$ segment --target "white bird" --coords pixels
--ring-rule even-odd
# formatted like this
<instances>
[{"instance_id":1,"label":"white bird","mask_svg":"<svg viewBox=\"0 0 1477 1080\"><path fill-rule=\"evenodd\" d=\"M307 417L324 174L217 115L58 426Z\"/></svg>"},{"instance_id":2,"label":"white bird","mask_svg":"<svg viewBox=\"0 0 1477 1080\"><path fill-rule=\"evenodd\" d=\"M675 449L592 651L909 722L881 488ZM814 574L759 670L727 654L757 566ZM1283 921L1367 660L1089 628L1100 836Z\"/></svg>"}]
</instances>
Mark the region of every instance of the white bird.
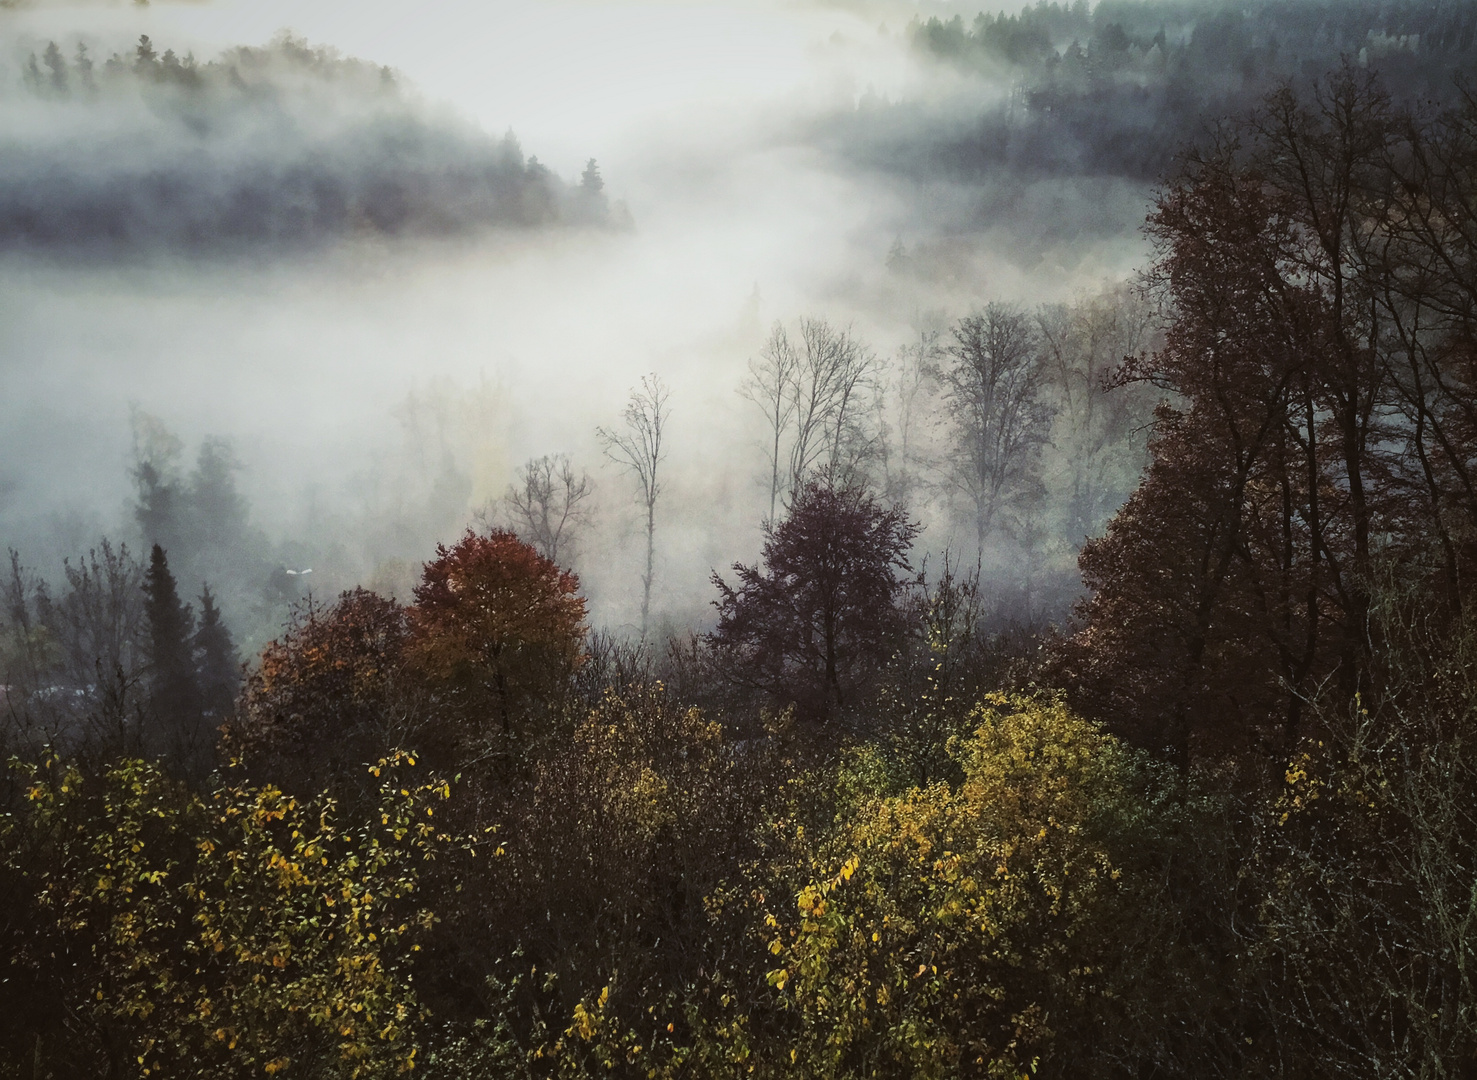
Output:
<instances>
[{"instance_id":1,"label":"white bird","mask_svg":"<svg viewBox=\"0 0 1477 1080\"><path fill-rule=\"evenodd\" d=\"M312 569L310 568L300 570L295 570L289 569L285 571L286 574L294 576L305 575L312 574Z\"/></svg>"}]
</instances>

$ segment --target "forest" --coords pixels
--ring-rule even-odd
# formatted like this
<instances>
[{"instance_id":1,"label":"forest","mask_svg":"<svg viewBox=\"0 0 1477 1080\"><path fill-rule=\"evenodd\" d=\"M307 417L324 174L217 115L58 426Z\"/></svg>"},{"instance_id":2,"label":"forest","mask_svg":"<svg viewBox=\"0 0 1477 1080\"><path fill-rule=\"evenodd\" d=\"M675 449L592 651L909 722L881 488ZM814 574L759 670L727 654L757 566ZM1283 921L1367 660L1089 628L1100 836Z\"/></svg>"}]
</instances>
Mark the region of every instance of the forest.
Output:
<instances>
[{"instance_id":1,"label":"forest","mask_svg":"<svg viewBox=\"0 0 1477 1080\"><path fill-rule=\"evenodd\" d=\"M1470 1077L1477 1068L1477 624L1477 258L1477 93L1458 76L1428 96L1317 26L1307 37L1345 56L1267 83L1196 137L1159 131L1143 273L1070 302L1024 304L986 297L969 313L924 321L896 355L880 356L854 327L818 314L775 321L729 395L757 424L761 551L698 582L711 616L685 625L662 615L678 412L694 407L657 372L643 377L592 432L626 510L633 621L598 625L580 575L616 558L614 534L591 526L596 480L566 452L528 457L499 495L467 514L472 481L449 454L428 456L431 483L394 518L354 525L380 553L363 579L330 546L274 540L253 523L230 439L186 440L135 405L127 524L49 577L10 551L0 636L0 1077L584 1078ZM971 70L1010 65L1030 74L1029 109L1103 49L1193 71L1195 42L1164 8L1041 4L1020 15L915 23L911 41ZM95 75L121 93L238 94L239 68L301 64L376 83L382 74L284 44L213 66L155 56L149 42ZM1401 46L1471 55L1468 8L1435 9ZM29 94L91 94L92 69L57 52L30 69ZM1255 27L1280 18L1270 3L1243 15L1249 57L1306 56L1289 30L1272 47ZM509 149L487 189L544 183ZM390 554L419 544L429 557L411 566ZM583 190L604 199L593 160Z\"/></svg>"},{"instance_id":2,"label":"forest","mask_svg":"<svg viewBox=\"0 0 1477 1080\"><path fill-rule=\"evenodd\" d=\"M402 88L393 70L319 48L283 32L266 47L239 47L204 62L141 35L132 50L95 60L84 41L65 48L53 39L25 59L5 142L9 149L0 172L0 247L95 258L140 250L247 253L273 247L305 251L344 236L449 236L494 226L536 227L570 223L603 224L612 220L593 159L577 185L565 184L534 156L526 158L513 132L494 140L463 121L428 108Z\"/></svg>"}]
</instances>

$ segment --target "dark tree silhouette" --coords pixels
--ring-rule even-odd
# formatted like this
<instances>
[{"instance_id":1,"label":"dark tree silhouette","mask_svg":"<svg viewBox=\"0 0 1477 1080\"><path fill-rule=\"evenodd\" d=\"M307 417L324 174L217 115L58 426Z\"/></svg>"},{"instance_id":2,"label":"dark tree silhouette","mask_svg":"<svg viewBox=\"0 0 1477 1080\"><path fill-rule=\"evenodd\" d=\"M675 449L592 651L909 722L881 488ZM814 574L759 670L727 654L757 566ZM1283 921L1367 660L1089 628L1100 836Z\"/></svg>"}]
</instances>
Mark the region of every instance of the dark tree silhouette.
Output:
<instances>
[{"instance_id":1,"label":"dark tree silhouette","mask_svg":"<svg viewBox=\"0 0 1477 1080\"><path fill-rule=\"evenodd\" d=\"M190 607L182 602L164 548L154 543L143 585L148 633L149 685L150 708L159 731L157 740L160 750L185 762L198 762L202 751L200 687L197 680L192 645L194 619Z\"/></svg>"},{"instance_id":2,"label":"dark tree silhouette","mask_svg":"<svg viewBox=\"0 0 1477 1080\"><path fill-rule=\"evenodd\" d=\"M202 707L206 717L218 722L231 713L240 679L240 668L231 637L208 585L204 585L200 598L200 622L193 639Z\"/></svg>"},{"instance_id":3,"label":"dark tree silhouette","mask_svg":"<svg viewBox=\"0 0 1477 1080\"><path fill-rule=\"evenodd\" d=\"M1468 267L1473 242L1447 223L1428 233L1424 222L1466 220L1449 196L1470 174L1464 162L1439 160L1442 131L1471 130L1477 102L1429 133L1395 120L1387 96L1369 73L1346 67L1306 99L1287 89L1272 96L1250 120L1186 162L1185 171L1168 184L1148 225L1160 251L1154 274L1175 312L1162 349L1129 365L1124 372L1173 394L1158 411L1148 475L1103 537L1083 550L1081 569L1094 594L1080 611L1085 627L1069 650L1084 707L1181 760L1261 746L1281 755L1305 735L1305 703L1324 687L1366 695L1377 675L1369 633L1369 583L1381 560L1400 559L1414 576L1440 574L1452 608L1460 607L1467 563L1457 539L1477 516L1471 483L1471 445L1460 434L1474 416L1469 372L1474 323ZM1432 163L1431 176L1401 175L1422 159Z\"/></svg>"},{"instance_id":4,"label":"dark tree silhouette","mask_svg":"<svg viewBox=\"0 0 1477 1080\"><path fill-rule=\"evenodd\" d=\"M784 522L766 525L762 567L734 564L739 583L732 587L716 572L711 579L720 592L718 625L709 640L730 657L729 676L764 689L810 718L824 721L853 703L871 676L894 655L906 628L899 602L906 582L898 573L911 570L907 556L919 528L901 508L886 509L858 486L835 486L825 476L801 487Z\"/></svg>"}]
</instances>

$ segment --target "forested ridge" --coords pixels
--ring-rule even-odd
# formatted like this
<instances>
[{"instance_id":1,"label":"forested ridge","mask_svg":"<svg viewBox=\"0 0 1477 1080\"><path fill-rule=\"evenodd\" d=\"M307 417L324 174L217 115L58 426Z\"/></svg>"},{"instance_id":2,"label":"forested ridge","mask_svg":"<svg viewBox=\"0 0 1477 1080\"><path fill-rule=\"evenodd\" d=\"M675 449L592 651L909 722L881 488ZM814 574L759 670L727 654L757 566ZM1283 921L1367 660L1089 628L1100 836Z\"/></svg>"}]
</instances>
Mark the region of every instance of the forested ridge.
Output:
<instances>
[{"instance_id":1,"label":"forested ridge","mask_svg":"<svg viewBox=\"0 0 1477 1080\"><path fill-rule=\"evenodd\" d=\"M0 248L93 257L134 253L299 252L350 237L457 237L487 229L615 224L593 159L578 184L568 184L523 150L511 131L494 139L468 121L424 104L393 70L317 47L283 32L266 47L236 47L213 59L197 60L143 34L129 51L94 57L85 42L48 42L25 57L18 86L0 98L11 116L0 173Z\"/></svg>"},{"instance_id":2,"label":"forested ridge","mask_svg":"<svg viewBox=\"0 0 1477 1080\"><path fill-rule=\"evenodd\" d=\"M4 816L0 818L0 1066L6 1076L218 1077L1420 1077L1477 1075L1477 744L1477 627L1477 98L1409 103L1355 61L1303 86L1285 85L1184 153L1164 179L1146 224L1154 255L1139 294L1035 310L990 303L903 352L893 399L932 404L952 442L934 458L909 441L906 409L880 427L875 358L847 332L815 319L773 329L742 392L765 415L767 516L760 560L713 572L711 630L667 633L651 619L671 392L651 375L600 441L635 493L646 553L639 634L592 630L574 559L588 483L564 458L531 459L494 513L441 543L402 596L360 587L294 603L289 621L243 668L209 585L241 550L254 553L229 595L290 584L244 521L225 447L208 442L188 478L173 466L180 447L141 421L134 524L149 556L104 543L50 587L13 555L3 630ZM980 562L923 558L911 506L946 490ZM1045 520L1083 545L1079 601L1045 558Z\"/></svg>"}]
</instances>

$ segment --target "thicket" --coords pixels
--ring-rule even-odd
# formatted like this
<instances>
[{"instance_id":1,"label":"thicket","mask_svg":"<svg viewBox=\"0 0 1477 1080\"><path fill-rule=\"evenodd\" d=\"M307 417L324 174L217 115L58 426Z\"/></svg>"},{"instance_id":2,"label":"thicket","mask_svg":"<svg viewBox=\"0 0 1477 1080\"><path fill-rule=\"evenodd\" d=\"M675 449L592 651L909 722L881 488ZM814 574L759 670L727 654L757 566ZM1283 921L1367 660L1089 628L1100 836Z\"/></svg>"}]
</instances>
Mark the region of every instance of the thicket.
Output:
<instances>
[{"instance_id":1,"label":"thicket","mask_svg":"<svg viewBox=\"0 0 1477 1080\"><path fill-rule=\"evenodd\" d=\"M18 1076L899 1077L1418 1077L1470 1075L1476 1066L1477 632L1472 615L1477 453L1477 102L1431 117L1396 109L1368 73L1347 69L1306 99L1284 91L1169 178L1151 221L1163 346L1120 365L1113 383L1145 382L1163 393L1142 483L1081 560L1091 591L1072 624L1018 649L983 631L978 579L912 565L913 522L839 456L791 475L760 564L716 580L721 621L709 636L625 645L588 630L575 576L509 531L474 532L436 553L408 605L360 589L305 607L249 669L208 774L172 741L149 742L168 709L199 723L207 641L180 648L188 622L161 551L148 572L109 548L77 571L97 581L68 595L112 599L158 633L147 655L95 650L91 684L56 643L88 644L59 613L8 624L7 737L55 726L50 748L17 743L0 820L0 1071ZM972 360L1015 316L997 309L957 335L955 401L967 406ZM1009 412L972 411L981 439ZM115 658L133 678L103 683ZM109 713L113 684L135 695Z\"/></svg>"}]
</instances>

